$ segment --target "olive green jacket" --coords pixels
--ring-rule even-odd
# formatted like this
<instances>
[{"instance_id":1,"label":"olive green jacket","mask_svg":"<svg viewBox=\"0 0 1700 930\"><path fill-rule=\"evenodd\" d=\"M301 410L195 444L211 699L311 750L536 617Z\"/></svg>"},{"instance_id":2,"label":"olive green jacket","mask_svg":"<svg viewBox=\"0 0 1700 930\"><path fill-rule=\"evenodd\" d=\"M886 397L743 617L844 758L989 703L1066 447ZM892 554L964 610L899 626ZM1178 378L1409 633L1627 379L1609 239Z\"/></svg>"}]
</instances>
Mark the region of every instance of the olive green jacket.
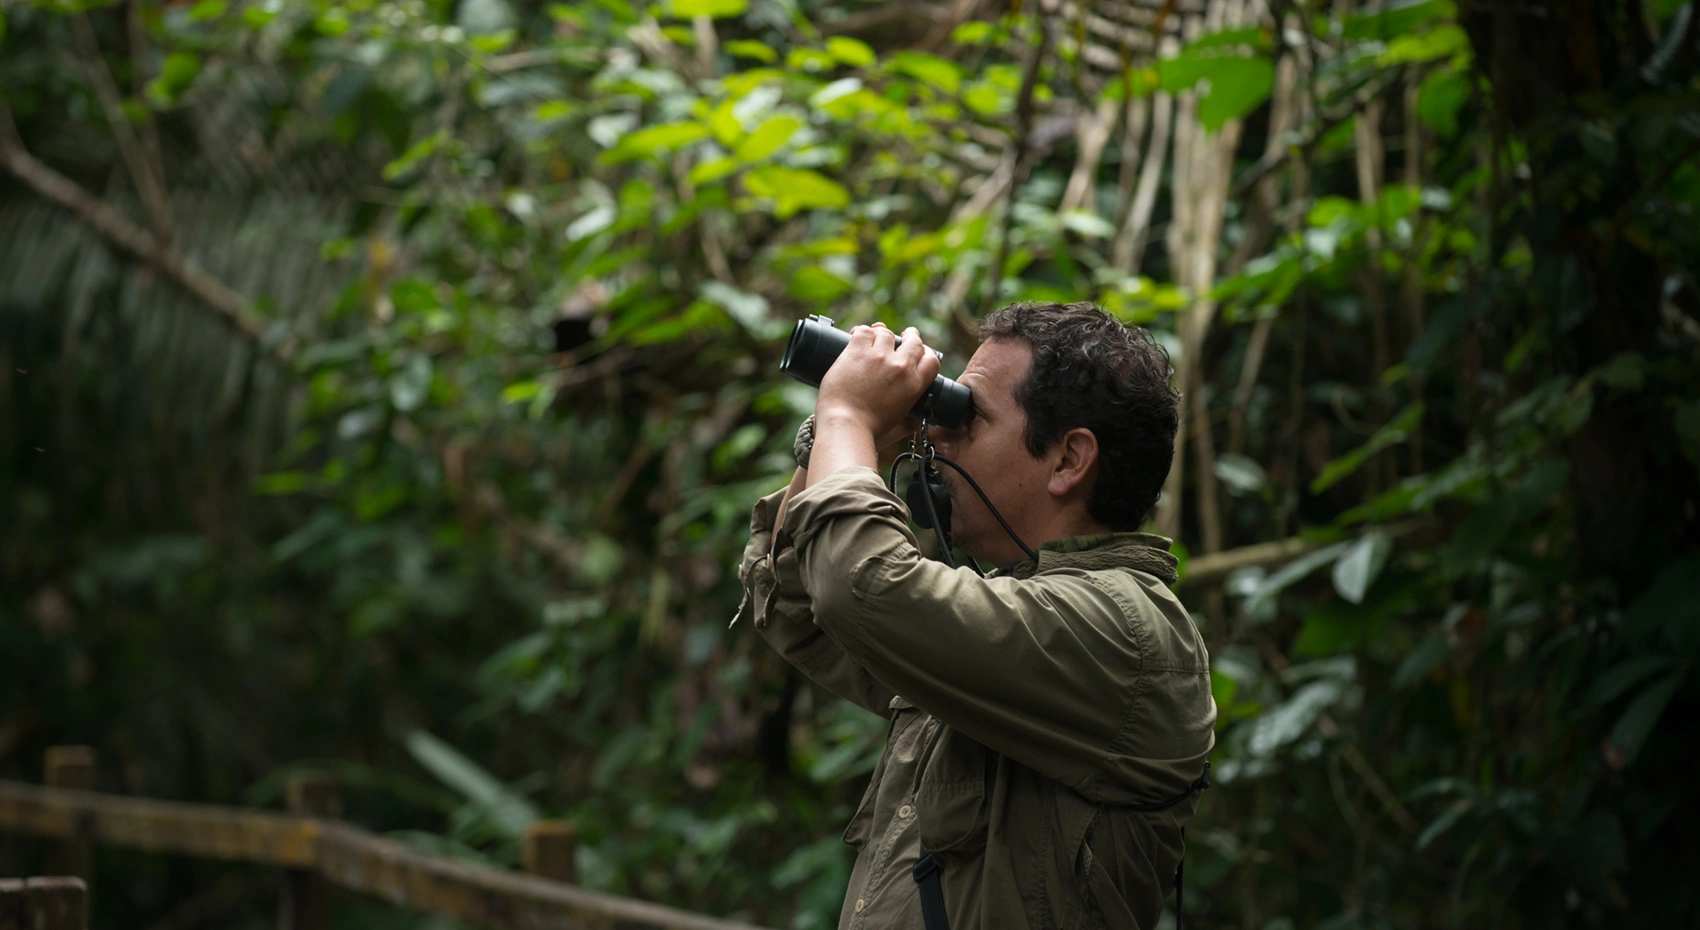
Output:
<instances>
[{"instance_id":1,"label":"olive green jacket","mask_svg":"<svg viewBox=\"0 0 1700 930\"><path fill-rule=\"evenodd\" d=\"M773 519L783 491L757 502L741 572L746 594L740 611L780 653L817 684L891 721L886 748L844 838L858 850L839 930L923 930L913 869L923 843L942 866L942 886L951 930L1018 928L1154 928L1182 851L1181 830L1197 808L1196 793L1160 813L1121 810L1178 796L1200 775L1212 746L1215 715L1205 647L1183 608L1164 583L1175 578L1166 540L1137 533L1079 538L1046 544L1038 559L986 579L921 557L904 506L870 468L839 471L790 500L775 545Z\"/></svg>"}]
</instances>

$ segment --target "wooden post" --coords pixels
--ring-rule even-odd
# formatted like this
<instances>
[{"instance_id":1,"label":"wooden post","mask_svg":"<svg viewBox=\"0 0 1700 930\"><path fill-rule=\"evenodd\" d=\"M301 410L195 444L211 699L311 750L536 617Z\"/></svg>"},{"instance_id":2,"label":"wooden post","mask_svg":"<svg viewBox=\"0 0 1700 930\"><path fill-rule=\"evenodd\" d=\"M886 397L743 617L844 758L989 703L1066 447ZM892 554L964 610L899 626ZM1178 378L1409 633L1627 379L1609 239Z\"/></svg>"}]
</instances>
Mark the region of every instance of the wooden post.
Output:
<instances>
[{"instance_id":1,"label":"wooden post","mask_svg":"<svg viewBox=\"0 0 1700 930\"><path fill-rule=\"evenodd\" d=\"M98 755L94 748L85 745L50 746L46 752L43 783L49 787L90 791L95 790ZM91 838L78 837L53 843L49 846L45 871L50 875L79 877L86 886L92 885L94 850Z\"/></svg>"},{"instance_id":2,"label":"wooden post","mask_svg":"<svg viewBox=\"0 0 1700 930\"><path fill-rule=\"evenodd\" d=\"M327 925L329 885L313 871L301 869L286 870L280 912L280 930L322 930ZM327 772L307 771L295 773L287 781L285 794L286 806L291 813L329 820L339 819L341 812L340 792L335 776Z\"/></svg>"},{"instance_id":3,"label":"wooden post","mask_svg":"<svg viewBox=\"0 0 1700 930\"><path fill-rule=\"evenodd\" d=\"M525 832L522 857L524 870L531 874L569 884L576 884L576 824L570 821L552 820L540 820L532 823Z\"/></svg>"},{"instance_id":4,"label":"wooden post","mask_svg":"<svg viewBox=\"0 0 1700 930\"><path fill-rule=\"evenodd\" d=\"M27 914L27 902L25 890L25 881L21 879L0 879L0 930L27 930L31 921Z\"/></svg>"},{"instance_id":5,"label":"wooden post","mask_svg":"<svg viewBox=\"0 0 1700 930\"><path fill-rule=\"evenodd\" d=\"M0 930L87 930L87 887L81 878L73 877L39 877L26 879L0 879Z\"/></svg>"}]
</instances>

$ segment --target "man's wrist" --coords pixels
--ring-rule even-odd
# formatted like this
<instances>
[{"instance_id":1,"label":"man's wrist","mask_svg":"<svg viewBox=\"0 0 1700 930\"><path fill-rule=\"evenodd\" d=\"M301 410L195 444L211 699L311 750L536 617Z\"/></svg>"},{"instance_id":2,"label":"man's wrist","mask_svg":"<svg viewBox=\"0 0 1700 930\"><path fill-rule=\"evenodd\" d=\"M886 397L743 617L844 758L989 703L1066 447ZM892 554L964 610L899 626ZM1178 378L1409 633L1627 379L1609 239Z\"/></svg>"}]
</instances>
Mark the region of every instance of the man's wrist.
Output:
<instances>
[{"instance_id":1,"label":"man's wrist","mask_svg":"<svg viewBox=\"0 0 1700 930\"><path fill-rule=\"evenodd\" d=\"M858 411L841 409L827 410L816 407L816 442L811 454L811 467L808 471L808 483L811 487L842 468L862 465L877 468L876 432Z\"/></svg>"},{"instance_id":2,"label":"man's wrist","mask_svg":"<svg viewBox=\"0 0 1700 930\"><path fill-rule=\"evenodd\" d=\"M878 431L874 424L869 422L870 418L865 412L853 407L846 406L818 407L814 416L815 423L813 433L816 438L825 430L840 431L850 431L875 437Z\"/></svg>"}]
</instances>

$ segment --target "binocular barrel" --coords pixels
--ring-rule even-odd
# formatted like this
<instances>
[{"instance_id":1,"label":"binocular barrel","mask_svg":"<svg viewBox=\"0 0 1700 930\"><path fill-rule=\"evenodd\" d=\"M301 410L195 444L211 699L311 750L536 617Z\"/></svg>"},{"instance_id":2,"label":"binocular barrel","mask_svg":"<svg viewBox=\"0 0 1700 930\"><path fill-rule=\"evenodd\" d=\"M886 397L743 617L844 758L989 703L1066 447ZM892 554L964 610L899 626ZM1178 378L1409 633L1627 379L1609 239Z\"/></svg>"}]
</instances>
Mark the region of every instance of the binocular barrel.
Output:
<instances>
[{"instance_id":1,"label":"binocular barrel","mask_svg":"<svg viewBox=\"0 0 1700 930\"><path fill-rule=\"evenodd\" d=\"M847 346L850 338L848 332L836 329L831 319L820 316L810 316L796 324L782 357L781 372L802 383L818 388L828 370ZM966 421L971 402L971 391L966 387L941 375L936 378L911 411L911 415L924 418L931 423L949 428L958 428ZM942 361L942 353L932 350Z\"/></svg>"}]
</instances>

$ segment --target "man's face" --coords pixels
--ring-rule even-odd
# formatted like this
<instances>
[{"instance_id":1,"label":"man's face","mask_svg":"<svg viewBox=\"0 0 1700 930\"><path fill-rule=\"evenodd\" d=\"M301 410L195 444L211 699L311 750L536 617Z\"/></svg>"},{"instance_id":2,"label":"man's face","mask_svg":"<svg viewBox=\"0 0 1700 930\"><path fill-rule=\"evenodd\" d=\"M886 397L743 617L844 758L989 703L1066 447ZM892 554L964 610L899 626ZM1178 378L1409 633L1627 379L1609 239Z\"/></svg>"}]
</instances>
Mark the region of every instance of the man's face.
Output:
<instances>
[{"instance_id":1,"label":"man's face","mask_svg":"<svg viewBox=\"0 0 1700 930\"><path fill-rule=\"evenodd\" d=\"M1047 485L1051 469L1049 459L1030 456L1025 443L1026 415L1013 393L1026 379L1032 360L1032 347L1022 339L992 339L978 348L959 381L973 393L974 418L958 429L932 428L931 439L941 455L954 461L970 474L1017 533L1032 523L1030 517L1048 503ZM951 533L953 543L974 558L1004 567L1025 556L959 474L945 465L940 470L952 500ZM1040 541L1028 540L1031 547Z\"/></svg>"}]
</instances>

